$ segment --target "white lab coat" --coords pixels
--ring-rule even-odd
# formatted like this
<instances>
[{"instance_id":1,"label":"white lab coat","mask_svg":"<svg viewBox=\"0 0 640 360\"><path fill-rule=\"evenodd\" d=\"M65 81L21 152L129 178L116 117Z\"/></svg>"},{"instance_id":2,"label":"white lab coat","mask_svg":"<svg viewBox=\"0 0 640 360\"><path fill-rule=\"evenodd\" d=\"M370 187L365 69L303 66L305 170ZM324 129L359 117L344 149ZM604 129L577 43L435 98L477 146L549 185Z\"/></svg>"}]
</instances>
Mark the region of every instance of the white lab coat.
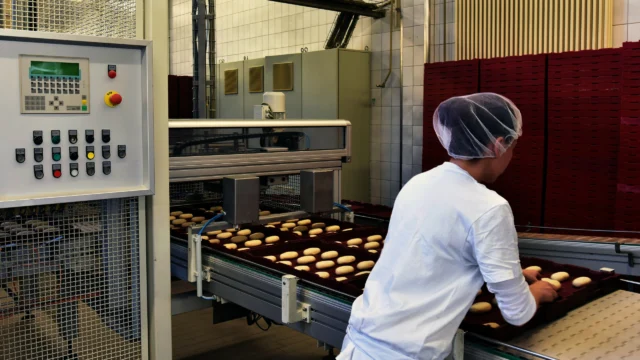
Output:
<instances>
[{"instance_id":1,"label":"white lab coat","mask_svg":"<svg viewBox=\"0 0 640 360\"><path fill-rule=\"evenodd\" d=\"M512 213L507 201L475 180L468 173L452 163L446 163L430 171L414 177L402 190L396 200L384 249L366 284L364 294L355 300L342 350L337 360L402 359L443 359L450 353L453 337L483 283L509 284L508 289L517 289L518 296L511 296L509 301L520 302L516 307L505 304L512 313L503 311L504 317L518 323L528 321L535 313L536 305L522 274Z\"/></svg>"}]
</instances>

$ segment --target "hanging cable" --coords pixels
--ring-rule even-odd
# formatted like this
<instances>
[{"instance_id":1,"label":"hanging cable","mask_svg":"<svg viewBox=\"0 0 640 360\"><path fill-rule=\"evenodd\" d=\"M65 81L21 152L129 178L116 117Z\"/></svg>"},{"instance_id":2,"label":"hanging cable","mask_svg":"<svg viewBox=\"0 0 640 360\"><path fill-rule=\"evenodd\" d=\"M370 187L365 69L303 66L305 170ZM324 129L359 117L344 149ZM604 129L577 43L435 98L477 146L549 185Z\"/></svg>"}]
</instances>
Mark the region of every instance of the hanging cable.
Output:
<instances>
[{"instance_id":1,"label":"hanging cable","mask_svg":"<svg viewBox=\"0 0 640 360\"><path fill-rule=\"evenodd\" d=\"M223 211L222 212L216 215L205 223L200 229L198 233L198 235L202 235L203 232L211 222L213 222L218 219L227 214Z\"/></svg>"},{"instance_id":2,"label":"hanging cable","mask_svg":"<svg viewBox=\"0 0 640 360\"><path fill-rule=\"evenodd\" d=\"M338 203L334 203L333 205L345 211L346 212L352 212L354 211L350 208L342 204Z\"/></svg>"}]
</instances>

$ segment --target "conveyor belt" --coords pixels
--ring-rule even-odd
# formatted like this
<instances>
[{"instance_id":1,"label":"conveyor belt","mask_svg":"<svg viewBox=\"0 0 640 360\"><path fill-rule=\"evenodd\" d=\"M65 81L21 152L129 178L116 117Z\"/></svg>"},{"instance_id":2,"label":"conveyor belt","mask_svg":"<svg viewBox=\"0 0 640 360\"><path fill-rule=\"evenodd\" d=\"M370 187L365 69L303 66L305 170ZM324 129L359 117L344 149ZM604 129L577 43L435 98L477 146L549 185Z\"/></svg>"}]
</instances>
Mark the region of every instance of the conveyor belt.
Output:
<instances>
[{"instance_id":1,"label":"conveyor belt","mask_svg":"<svg viewBox=\"0 0 640 360\"><path fill-rule=\"evenodd\" d=\"M554 322L531 331L511 341L511 344L542 354L560 359L576 360L587 359L640 359L640 345L637 340L640 336L640 294L619 290L568 313L568 315Z\"/></svg>"}]
</instances>

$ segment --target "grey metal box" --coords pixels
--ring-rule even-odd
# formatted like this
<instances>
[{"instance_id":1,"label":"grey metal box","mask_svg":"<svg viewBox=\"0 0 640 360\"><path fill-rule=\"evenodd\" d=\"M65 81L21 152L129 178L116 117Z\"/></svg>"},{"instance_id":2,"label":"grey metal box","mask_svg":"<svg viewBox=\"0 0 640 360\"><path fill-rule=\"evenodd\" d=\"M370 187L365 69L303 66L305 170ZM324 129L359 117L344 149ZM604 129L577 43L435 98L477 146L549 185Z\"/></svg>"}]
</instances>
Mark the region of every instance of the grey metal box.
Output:
<instances>
[{"instance_id":1,"label":"grey metal box","mask_svg":"<svg viewBox=\"0 0 640 360\"><path fill-rule=\"evenodd\" d=\"M300 193L301 209L309 213L318 213L331 211L333 208L333 170L310 170L308 171L301 171L300 176Z\"/></svg>"},{"instance_id":2,"label":"grey metal box","mask_svg":"<svg viewBox=\"0 0 640 360\"><path fill-rule=\"evenodd\" d=\"M223 219L231 224L235 225L251 223L257 222L259 218L259 178L255 177L227 177L223 179L223 207L226 214Z\"/></svg>"}]
</instances>

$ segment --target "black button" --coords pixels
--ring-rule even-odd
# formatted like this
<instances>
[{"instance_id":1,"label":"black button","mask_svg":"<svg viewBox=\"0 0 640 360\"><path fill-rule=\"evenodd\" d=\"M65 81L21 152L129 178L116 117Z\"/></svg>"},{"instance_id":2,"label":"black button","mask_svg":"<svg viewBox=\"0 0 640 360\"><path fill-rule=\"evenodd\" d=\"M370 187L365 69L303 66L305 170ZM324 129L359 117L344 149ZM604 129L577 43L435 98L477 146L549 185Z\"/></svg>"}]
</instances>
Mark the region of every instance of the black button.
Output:
<instances>
[{"instance_id":1,"label":"black button","mask_svg":"<svg viewBox=\"0 0 640 360\"><path fill-rule=\"evenodd\" d=\"M78 148L77 146L72 146L70 147L69 148L69 156L72 161L76 161L78 158L79 157Z\"/></svg>"},{"instance_id":2,"label":"black button","mask_svg":"<svg viewBox=\"0 0 640 360\"><path fill-rule=\"evenodd\" d=\"M41 131L33 131L33 142L37 145L41 145L43 142L43 132Z\"/></svg>"},{"instance_id":3,"label":"black button","mask_svg":"<svg viewBox=\"0 0 640 360\"><path fill-rule=\"evenodd\" d=\"M78 138L77 137L77 130L70 130L68 131L69 135L69 139L70 143L74 144L77 143Z\"/></svg>"},{"instance_id":4,"label":"black button","mask_svg":"<svg viewBox=\"0 0 640 360\"><path fill-rule=\"evenodd\" d=\"M102 157L105 159L109 159L111 155L110 150L110 146L108 145L103 145L102 148Z\"/></svg>"},{"instance_id":5,"label":"black button","mask_svg":"<svg viewBox=\"0 0 640 360\"><path fill-rule=\"evenodd\" d=\"M26 150L23 148L17 148L15 151L16 157L16 161L19 163L24 163L26 154Z\"/></svg>"},{"instance_id":6,"label":"black button","mask_svg":"<svg viewBox=\"0 0 640 360\"><path fill-rule=\"evenodd\" d=\"M110 130L106 129L103 129L102 132L102 141L105 143L109 143L111 139L110 134Z\"/></svg>"},{"instance_id":7,"label":"black button","mask_svg":"<svg viewBox=\"0 0 640 360\"><path fill-rule=\"evenodd\" d=\"M42 179L44 176L43 165L34 165L34 175L36 179Z\"/></svg>"},{"instance_id":8,"label":"black button","mask_svg":"<svg viewBox=\"0 0 640 360\"><path fill-rule=\"evenodd\" d=\"M92 176L95 174L95 163L91 162L87 162L86 165L86 169L87 175Z\"/></svg>"},{"instance_id":9,"label":"black button","mask_svg":"<svg viewBox=\"0 0 640 360\"><path fill-rule=\"evenodd\" d=\"M85 138L87 143L93 143L94 141L94 131L92 130L86 130L85 133Z\"/></svg>"},{"instance_id":10,"label":"black button","mask_svg":"<svg viewBox=\"0 0 640 360\"><path fill-rule=\"evenodd\" d=\"M43 149L41 148L34 148L34 161L39 163L43 161Z\"/></svg>"},{"instance_id":11,"label":"black button","mask_svg":"<svg viewBox=\"0 0 640 360\"><path fill-rule=\"evenodd\" d=\"M126 145L118 145L118 157L121 158L125 158L126 156Z\"/></svg>"},{"instance_id":12,"label":"black button","mask_svg":"<svg viewBox=\"0 0 640 360\"><path fill-rule=\"evenodd\" d=\"M111 172L111 162L109 161L104 161L102 164L103 169L103 173L106 175L109 175Z\"/></svg>"}]
</instances>

